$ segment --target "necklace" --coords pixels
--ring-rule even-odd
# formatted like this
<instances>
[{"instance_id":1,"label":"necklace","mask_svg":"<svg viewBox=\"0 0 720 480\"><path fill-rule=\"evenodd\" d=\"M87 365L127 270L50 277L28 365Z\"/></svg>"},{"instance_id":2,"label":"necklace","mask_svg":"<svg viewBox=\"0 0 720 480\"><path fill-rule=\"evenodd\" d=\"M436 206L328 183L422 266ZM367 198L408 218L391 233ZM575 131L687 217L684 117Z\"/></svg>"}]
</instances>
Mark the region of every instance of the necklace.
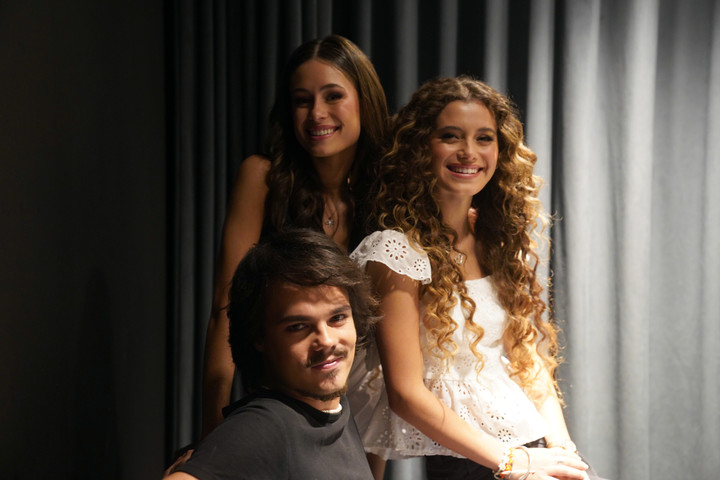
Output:
<instances>
[{"instance_id":1,"label":"necklace","mask_svg":"<svg viewBox=\"0 0 720 480\"><path fill-rule=\"evenodd\" d=\"M467 257L464 253L458 251L453 248L452 248L450 253L451 253L453 259L459 266L463 265Z\"/></svg>"},{"instance_id":2,"label":"necklace","mask_svg":"<svg viewBox=\"0 0 720 480\"><path fill-rule=\"evenodd\" d=\"M325 214L327 218L323 221L323 225L330 228L334 232L339 222L340 211L337 204L329 197L325 197Z\"/></svg>"}]
</instances>

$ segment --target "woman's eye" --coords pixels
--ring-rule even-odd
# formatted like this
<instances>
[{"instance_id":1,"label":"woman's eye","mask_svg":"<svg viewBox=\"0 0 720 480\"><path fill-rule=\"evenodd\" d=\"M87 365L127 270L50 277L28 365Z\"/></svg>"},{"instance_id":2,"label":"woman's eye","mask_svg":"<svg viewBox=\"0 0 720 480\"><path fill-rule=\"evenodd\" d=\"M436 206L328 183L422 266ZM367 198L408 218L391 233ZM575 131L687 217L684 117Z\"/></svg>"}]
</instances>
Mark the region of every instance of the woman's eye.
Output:
<instances>
[{"instance_id":1,"label":"woman's eye","mask_svg":"<svg viewBox=\"0 0 720 480\"><path fill-rule=\"evenodd\" d=\"M303 97L293 97L292 100L292 105L296 107L299 107L308 105L311 101L309 98Z\"/></svg>"},{"instance_id":2,"label":"woman's eye","mask_svg":"<svg viewBox=\"0 0 720 480\"><path fill-rule=\"evenodd\" d=\"M445 133L441 134L440 138L444 140L456 140L459 138L456 134L452 133Z\"/></svg>"},{"instance_id":3,"label":"woman's eye","mask_svg":"<svg viewBox=\"0 0 720 480\"><path fill-rule=\"evenodd\" d=\"M326 96L327 101L335 101L339 100L343 98L343 94L339 92L331 92Z\"/></svg>"},{"instance_id":4,"label":"woman's eye","mask_svg":"<svg viewBox=\"0 0 720 480\"><path fill-rule=\"evenodd\" d=\"M494 137L493 137L489 135L485 135L477 137L477 141L482 143L486 143L494 141Z\"/></svg>"}]
</instances>

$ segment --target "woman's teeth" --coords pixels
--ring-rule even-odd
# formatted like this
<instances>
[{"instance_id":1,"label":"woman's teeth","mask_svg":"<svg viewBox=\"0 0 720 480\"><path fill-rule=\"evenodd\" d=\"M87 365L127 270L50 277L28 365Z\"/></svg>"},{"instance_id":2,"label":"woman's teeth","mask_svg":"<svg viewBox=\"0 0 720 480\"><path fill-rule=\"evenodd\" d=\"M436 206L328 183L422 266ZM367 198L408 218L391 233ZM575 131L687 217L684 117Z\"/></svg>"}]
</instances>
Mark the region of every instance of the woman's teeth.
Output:
<instances>
[{"instance_id":1,"label":"woman's teeth","mask_svg":"<svg viewBox=\"0 0 720 480\"><path fill-rule=\"evenodd\" d=\"M334 132L336 128L322 128L324 129L311 130L310 133L313 136L321 136L330 134Z\"/></svg>"},{"instance_id":2,"label":"woman's teeth","mask_svg":"<svg viewBox=\"0 0 720 480\"><path fill-rule=\"evenodd\" d=\"M456 173L465 174L474 174L478 172L480 168L476 167L460 167L455 166L451 167L448 167L450 170Z\"/></svg>"}]
</instances>

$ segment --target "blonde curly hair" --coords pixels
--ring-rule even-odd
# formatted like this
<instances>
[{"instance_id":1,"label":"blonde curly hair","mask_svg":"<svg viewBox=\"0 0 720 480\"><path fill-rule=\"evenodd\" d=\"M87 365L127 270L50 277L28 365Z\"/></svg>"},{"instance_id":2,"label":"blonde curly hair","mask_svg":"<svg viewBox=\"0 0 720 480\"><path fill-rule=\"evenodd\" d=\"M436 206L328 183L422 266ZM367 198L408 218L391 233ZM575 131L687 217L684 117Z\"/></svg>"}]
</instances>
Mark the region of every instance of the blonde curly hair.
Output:
<instances>
[{"instance_id":1,"label":"blonde curly hair","mask_svg":"<svg viewBox=\"0 0 720 480\"><path fill-rule=\"evenodd\" d=\"M466 327L477 335L470 348L478 360L476 370L480 373L485 361L476 348L484 333L483 327L472 320L476 305L468 295L459 266L450 253L458 233L443 223L440 209L434 193L437 180L431 169L430 136L435 128L438 115L451 101L480 102L491 112L496 122L499 153L495 175L471 202L477 213L474 231L482 251L480 262L482 269L490 274L501 304L508 314L503 336L511 373L527 391L542 397L542 388L535 392L536 381L544 365L556 389L555 372L559 359L556 327L546 319L549 310L541 296L543 289L537 270L540 260L536 252L539 240L548 240L542 233L548 222L542 211L537 195L542 181L532 173L537 157L524 143L522 126L514 106L506 97L484 83L466 76L454 78L437 78L421 86L393 120L393 143L377 166L373 212L374 228L398 230L406 234L412 243L428 254L432 269L432 283L420 287L420 295L426 305L425 323L431 352L448 363L459 349L451 336L458 326L450 315L457 302L456 291L466 318ZM543 365L535 364L536 357Z\"/></svg>"}]
</instances>

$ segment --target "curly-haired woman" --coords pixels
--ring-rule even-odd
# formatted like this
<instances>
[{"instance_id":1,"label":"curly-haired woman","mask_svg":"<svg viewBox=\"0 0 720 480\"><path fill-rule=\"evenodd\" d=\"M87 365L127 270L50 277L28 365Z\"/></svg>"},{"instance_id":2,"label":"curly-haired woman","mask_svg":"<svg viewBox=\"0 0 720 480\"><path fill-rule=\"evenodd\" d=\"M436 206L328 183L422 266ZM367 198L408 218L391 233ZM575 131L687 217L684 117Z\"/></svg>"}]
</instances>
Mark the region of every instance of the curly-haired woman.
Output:
<instances>
[{"instance_id":1,"label":"curly-haired woman","mask_svg":"<svg viewBox=\"0 0 720 480\"><path fill-rule=\"evenodd\" d=\"M354 372L354 382L361 384L350 392L351 405L367 452L386 459L425 456L428 479L587 479L587 466L576 453L564 420L554 374L557 364L557 330L546 318L547 310L537 269L539 261L535 232L546 224L537 195L541 181L532 173L537 156L524 144L522 124L508 99L482 82L466 77L436 79L423 85L394 119L393 142L379 164L373 199L374 232L365 238L350 256L366 267L381 299L382 318L376 333L377 352L370 350ZM374 368L378 352L383 371Z\"/></svg>"},{"instance_id":2,"label":"curly-haired woman","mask_svg":"<svg viewBox=\"0 0 720 480\"><path fill-rule=\"evenodd\" d=\"M377 161L387 130L389 116L384 92L372 63L356 45L341 36L333 35L310 41L297 48L288 59L278 85L275 101L270 117L271 125L266 155L252 155L240 165L225 221L217 269L213 305L207 332L203 385L203 437L222 421L221 409L230 402L234 370L228 340L228 321L226 308L232 275L240 261L263 234L291 227L305 227L324 232L347 251L355 246L361 237L360 220L365 218L356 211L355 199L364 198L369 165Z\"/></svg>"}]
</instances>

